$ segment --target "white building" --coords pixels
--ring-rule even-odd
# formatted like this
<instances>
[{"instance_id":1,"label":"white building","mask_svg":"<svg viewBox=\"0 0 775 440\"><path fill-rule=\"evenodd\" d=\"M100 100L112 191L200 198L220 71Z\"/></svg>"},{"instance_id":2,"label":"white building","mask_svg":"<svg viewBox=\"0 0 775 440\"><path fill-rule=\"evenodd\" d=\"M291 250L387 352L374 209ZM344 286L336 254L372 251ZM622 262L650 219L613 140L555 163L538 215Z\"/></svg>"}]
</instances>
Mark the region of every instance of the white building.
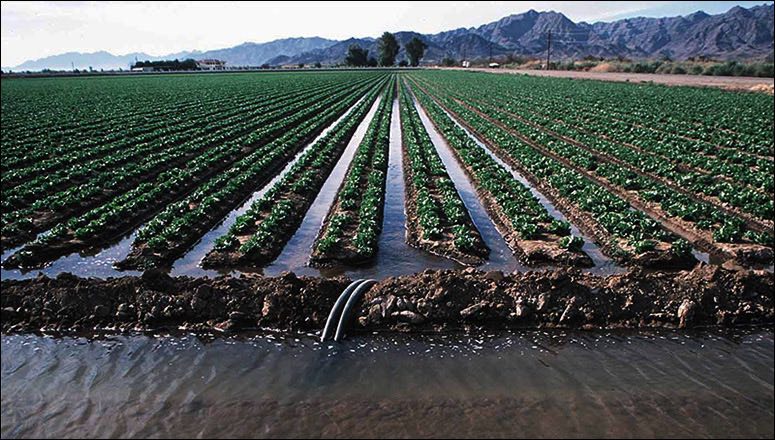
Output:
<instances>
[{"instance_id":1,"label":"white building","mask_svg":"<svg viewBox=\"0 0 775 440\"><path fill-rule=\"evenodd\" d=\"M204 59L197 61L197 67L201 70L225 70L225 61L214 59Z\"/></svg>"}]
</instances>

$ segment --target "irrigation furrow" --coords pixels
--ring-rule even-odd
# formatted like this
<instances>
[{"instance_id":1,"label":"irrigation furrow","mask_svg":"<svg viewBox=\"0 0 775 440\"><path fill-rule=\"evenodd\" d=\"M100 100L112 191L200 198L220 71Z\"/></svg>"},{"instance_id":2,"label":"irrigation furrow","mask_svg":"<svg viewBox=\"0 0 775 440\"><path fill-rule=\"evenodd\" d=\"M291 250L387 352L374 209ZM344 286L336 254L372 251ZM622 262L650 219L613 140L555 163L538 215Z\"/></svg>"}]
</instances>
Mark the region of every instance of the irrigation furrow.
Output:
<instances>
[{"instance_id":1,"label":"irrigation furrow","mask_svg":"<svg viewBox=\"0 0 775 440\"><path fill-rule=\"evenodd\" d=\"M576 224L583 233L594 239L607 255L622 263L652 266L664 266L679 267L692 264L685 256L670 253L670 247L666 248L661 243L657 248L657 254L646 252L642 254L632 254L626 250L629 246L620 239L616 238L588 212L581 209L545 180L539 178L529 169L500 146L498 142L486 136L469 124L467 120L444 104L437 101L441 107L459 123L483 142L489 149L510 166L520 172L534 187L551 200L554 205L563 211L566 217ZM494 123L501 130L508 133L508 131ZM481 118L486 119L474 112L472 113Z\"/></svg>"},{"instance_id":2,"label":"irrigation furrow","mask_svg":"<svg viewBox=\"0 0 775 440\"><path fill-rule=\"evenodd\" d=\"M302 222L315 197L335 166L347 145L350 138L371 107L378 96L377 92L384 86L384 79L377 88L370 92L366 100L361 101L352 112L303 156L284 177L244 214L237 219L229 232L217 240L215 248L205 258L204 263L206 267L235 267L247 264L252 265L263 265L275 260Z\"/></svg>"},{"instance_id":3,"label":"irrigation furrow","mask_svg":"<svg viewBox=\"0 0 775 440\"><path fill-rule=\"evenodd\" d=\"M271 264L275 268L284 267L288 269L305 265L310 259L313 249L313 245L328 217L326 213L330 212L354 156L370 124L374 119L381 102L381 98L374 103L365 117L356 130L307 211L303 220L278 256ZM273 267L269 267L266 269L272 271Z\"/></svg>"},{"instance_id":4,"label":"irrigation furrow","mask_svg":"<svg viewBox=\"0 0 775 440\"><path fill-rule=\"evenodd\" d=\"M559 162L565 166L604 188L611 193L626 201L634 208L643 212L661 224L666 230L683 238L702 250L714 255L736 260L740 256L727 246L723 247L716 245L711 238L700 233L693 227L678 219L671 217L659 207L642 200L635 194L628 192L604 178L590 172L583 168L576 165L568 159L559 155L549 149L534 142L522 134L480 111L469 106L468 109L476 113L491 123L510 133L542 154Z\"/></svg>"},{"instance_id":5,"label":"irrigation furrow","mask_svg":"<svg viewBox=\"0 0 775 440\"><path fill-rule=\"evenodd\" d=\"M394 92L396 88L395 76L393 76L381 98L375 115L367 118L369 122L366 132L361 135L356 132L355 138L362 139L355 150L340 184L313 245L309 264L316 266L330 266L338 264L362 264L372 259L378 250L376 246L380 235L384 204L386 169L388 161L389 128ZM338 173L336 168L329 180ZM317 199L310 210L313 213Z\"/></svg>"},{"instance_id":6,"label":"irrigation furrow","mask_svg":"<svg viewBox=\"0 0 775 440\"><path fill-rule=\"evenodd\" d=\"M199 157L192 160L190 169L184 168L173 173L168 172L159 176L160 181L153 183L146 183L116 199L117 211L126 211L125 215L117 216L112 208L106 205L69 222L53 236L40 242L31 243L9 260L6 264L33 266L67 253L72 249L89 247L124 234L126 230L134 228L154 215L168 203L174 202L195 190L200 183L228 168L242 157L246 150L258 155L273 132L278 130L258 133L244 139L245 145L239 142L226 143L208 153L207 157ZM298 124L303 123L304 119L326 105L325 100L315 106L308 108L303 112L294 113L284 126L289 123ZM155 200L155 204L146 204L139 209L129 207L149 197ZM104 222L105 216L110 216L113 222Z\"/></svg>"},{"instance_id":7,"label":"irrigation furrow","mask_svg":"<svg viewBox=\"0 0 775 440\"><path fill-rule=\"evenodd\" d=\"M428 116L417 100L413 96L413 103L422 123L443 163L477 229L481 234L486 246L491 250L488 259L482 266L514 266L518 264L509 245L504 238L506 234L502 234L504 224L492 217L484 205L489 205L482 196L481 192L477 191L473 182L473 177L469 169L465 168L454 150L443 137L435 124Z\"/></svg>"},{"instance_id":8,"label":"irrigation furrow","mask_svg":"<svg viewBox=\"0 0 775 440\"><path fill-rule=\"evenodd\" d=\"M645 171L617 157L589 146L581 142L521 117L522 116L503 110L497 110L504 114L527 125L531 126L556 138L574 145L582 149L602 161L610 163L629 170L634 173L657 182L700 203L708 203L730 215L738 217L744 220L749 228L758 232L772 231L773 226L772 221L764 221L749 214L736 207L727 205L716 197L694 192L687 190L675 182L651 172ZM654 157L658 160L662 159L651 153L639 151L642 155ZM461 104L468 105L465 101L455 99ZM489 107L493 107L485 103Z\"/></svg>"},{"instance_id":9,"label":"irrigation furrow","mask_svg":"<svg viewBox=\"0 0 775 440\"><path fill-rule=\"evenodd\" d=\"M453 259L467 265L474 266L484 263L489 252L461 199L420 119L407 91L407 86L401 81L399 96L402 126L406 198L407 224L409 244L438 255Z\"/></svg>"}]
</instances>

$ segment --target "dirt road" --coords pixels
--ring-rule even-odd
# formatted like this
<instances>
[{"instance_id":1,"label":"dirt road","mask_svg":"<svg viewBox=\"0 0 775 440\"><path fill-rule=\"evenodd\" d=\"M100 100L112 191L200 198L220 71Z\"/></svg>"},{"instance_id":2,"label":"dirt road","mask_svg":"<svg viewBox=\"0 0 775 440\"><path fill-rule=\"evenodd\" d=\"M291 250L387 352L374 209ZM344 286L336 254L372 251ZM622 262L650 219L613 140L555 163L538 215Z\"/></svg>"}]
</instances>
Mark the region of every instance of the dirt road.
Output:
<instances>
[{"instance_id":1,"label":"dirt road","mask_svg":"<svg viewBox=\"0 0 775 440\"><path fill-rule=\"evenodd\" d=\"M758 91L772 94L775 87L775 80L771 78L743 77L728 77L693 75L654 74L640 73L566 71L521 70L520 69L452 68L456 70L465 70L504 74L525 74L529 75L581 79L588 79L623 82L651 82L659 84L678 86L715 87L733 90Z\"/></svg>"}]
</instances>

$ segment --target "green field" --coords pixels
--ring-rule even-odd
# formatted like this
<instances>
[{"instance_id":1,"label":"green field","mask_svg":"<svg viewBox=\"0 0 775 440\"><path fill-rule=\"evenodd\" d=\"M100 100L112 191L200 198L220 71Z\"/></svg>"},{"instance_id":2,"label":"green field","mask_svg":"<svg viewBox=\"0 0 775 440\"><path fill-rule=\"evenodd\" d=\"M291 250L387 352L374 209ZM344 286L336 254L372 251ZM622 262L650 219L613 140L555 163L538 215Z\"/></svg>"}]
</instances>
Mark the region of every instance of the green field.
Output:
<instances>
[{"instance_id":1,"label":"green field","mask_svg":"<svg viewBox=\"0 0 775 440\"><path fill-rule=\"evenodd\" d=\"M364 131L324 221L306 258L316 265L357 265L373 261L378 252L384 214L389 144L392 138L401 144L406 200L406 243L416 249L476 267L487 261L490 250L432 138L439 133L515 258L526 265L592 266L581 239L596 243L606 257L622 265L668 268L692 266L699 251L719 263L730 261L744 265L771 264L773 240L773 107L772 96L707 89L430 70L408 71L348 71L73 78L2 79L2 242L5 268L35 268L75 253L95 253L131 236L131 242L116 267L123 269L169 267L205 238L213 243L202 264L221 268L265 266L277 258L295 234L359 127ZM249 200L217 238L206 235ZM400 133L391 132L392 120L400 120Z\"/></svg>"}]
</instances>

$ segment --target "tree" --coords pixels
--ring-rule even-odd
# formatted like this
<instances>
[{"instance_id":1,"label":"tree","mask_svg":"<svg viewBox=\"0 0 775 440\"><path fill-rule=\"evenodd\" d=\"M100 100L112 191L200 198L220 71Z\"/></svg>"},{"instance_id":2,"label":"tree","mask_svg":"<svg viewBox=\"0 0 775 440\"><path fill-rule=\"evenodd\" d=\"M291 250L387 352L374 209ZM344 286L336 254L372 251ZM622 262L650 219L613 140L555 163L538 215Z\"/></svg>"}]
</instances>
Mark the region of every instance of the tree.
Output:
<instances>
[{"instance_id":1,"label":"tree","mask_svg":"<svg viewBox=\"0 0 775 440\"><path fill-rule=\"evenodd\" d=\"M393 66L400 47L394 35L389 32L384 32L382 36L378 39L379 57L379 66Z\"/></svg>"},{"instance_id":2,"label":"tree","mask_svg":"<svg viewBox=\"0 0 775 440\"><path fill-rule=\"evenodd\" d=\"M368 61L368 50L365 50L357 44L353 44L349 46L347 55L345 59L345 64L350 66L359 67L363 67L367 65Z\"/></svg>"},{"instance_id":3,"label":"tree","mask_svg":"<svg viewBox=\"0 0 775 440\"><path fill-rule=\"evenodd\" d=\"M409 58L410 65L413 67L417 67L424 54L425 49L428 47L427 44L417 37L413 37L405 46L406 52Z\"/></svg>"},{"instance_id":4,"label":"tree","mask_svg":"<svg viewBox=\"0 0 775 440\"><path fill-rule=\"evenodd\" d=\"M399 63L399 67L406 67L410 64L405 60L401 60Z\"/></svg>"},{"instance_id":5,"label":"tree","mask_svg":"<svg viewBox=\"0 0 775 440\"><path fill-rule=\"evenodd\" d=\"M373 56L368 58L367 65L369 67L376 67L378 66L378 62Z\"/></svg>"},{"instance_id":6,"label":"tree","mask_svg":"<svg viewBox=\"0 0 775 440\"><path fill-rule=\"evenodd\" d=\"M322 66L320 62L316 62L314 65L315 68L321 68Z\"/></svg>"}]
</instances>

